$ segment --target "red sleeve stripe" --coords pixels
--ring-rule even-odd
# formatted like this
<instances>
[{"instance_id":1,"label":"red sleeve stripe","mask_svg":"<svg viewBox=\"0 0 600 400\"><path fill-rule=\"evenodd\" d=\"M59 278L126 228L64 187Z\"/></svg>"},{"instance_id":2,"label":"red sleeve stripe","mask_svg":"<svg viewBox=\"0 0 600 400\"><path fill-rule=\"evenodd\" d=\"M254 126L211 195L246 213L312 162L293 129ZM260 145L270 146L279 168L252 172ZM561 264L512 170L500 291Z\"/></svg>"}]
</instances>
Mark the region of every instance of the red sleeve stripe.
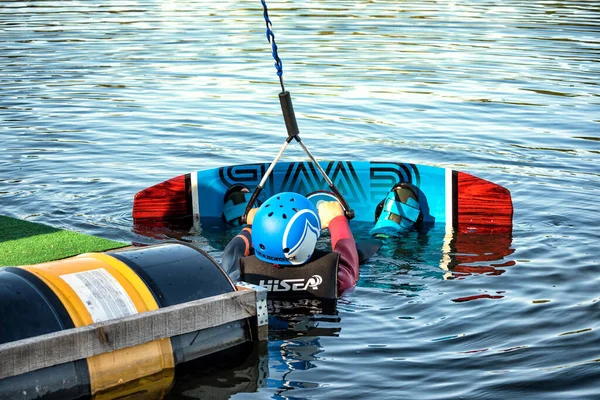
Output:
<instances>
[{"instance_id":1,"label":"red sleeve stripe","mask_svg":"<svg viewBox=\"0 0 600 400\"><path fill-rule=\"evenodd\" d=\"M342 239L353 239L353 236L346 218L344 215L333 218L329 223L329 228L331 236L332 248L335 248L337 242Z\"/></svg>"}]
</instances>

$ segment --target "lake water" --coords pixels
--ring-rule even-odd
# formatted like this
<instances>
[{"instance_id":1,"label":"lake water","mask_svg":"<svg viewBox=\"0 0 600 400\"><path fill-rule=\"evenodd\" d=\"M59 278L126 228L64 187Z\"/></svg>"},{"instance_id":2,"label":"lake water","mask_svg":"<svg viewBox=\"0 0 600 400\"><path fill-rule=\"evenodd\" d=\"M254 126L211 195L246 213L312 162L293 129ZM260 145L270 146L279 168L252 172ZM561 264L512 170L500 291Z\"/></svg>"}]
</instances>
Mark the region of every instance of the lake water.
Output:
<instances>
[{"instance_id":1,"label":"lake water","mask_svg":"<svg viewBox=\"0 0 600 400\"><path fill-rule=\"evenodd\" d=\"M401 161L459 169L502 185L511 190L515 210L512 237L456 237L469 251L454 251L432 236L409 235L391 244L362 268L358 286L342 296L334 315L292 318L274 326L266 353L238 368L222 369L206 379L189 372L178 379L170 398L283 398L292 399L589 398L598 398L600 381L600 214L600 2L596 1L380 0L269 1L269 10L284 69L285 88L292 93L303 140L317 159ZM160 240L135 233L130 213L135 192L185 172L233 164L271 161L286 137L277 96L280 90L267 40L260 0L183 1L105 1L0 1L0 214L119 240L150 243ZM306 159L298 145L290 145L283 158L287 160ZM220 249L201 236L186 237L218 255ZM264 379L252 378L259 369L266 374Z\"/></svg>"}]
</instances>

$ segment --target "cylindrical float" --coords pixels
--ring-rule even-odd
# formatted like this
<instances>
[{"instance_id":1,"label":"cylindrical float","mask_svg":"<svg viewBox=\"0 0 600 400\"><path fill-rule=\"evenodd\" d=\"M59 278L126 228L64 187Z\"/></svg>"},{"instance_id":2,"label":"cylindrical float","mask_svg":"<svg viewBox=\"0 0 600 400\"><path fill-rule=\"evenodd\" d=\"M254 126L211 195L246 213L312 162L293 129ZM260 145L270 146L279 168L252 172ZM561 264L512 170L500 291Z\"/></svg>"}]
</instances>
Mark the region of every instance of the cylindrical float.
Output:
<instances>
[{"instance_id":1,"label":"cylindrical float","mask_svg":"<svg viewBox=\"0 0 600 400\"><path fill-rule=\"evenodd\" d=\"M235 291L235 285L213 259L204 251L183 243L168 243L103 253L89 253L58 261L29 266L0 268L0 344L125 316ZM172 384L175 365L247 341L250 335L248 323L243 320L227 325L155 341L0 380L0 398L22 399L43 398L67 399L88 396L98 399L126 397L131 398L160 398Z\"/></svg>"}]
</instances>

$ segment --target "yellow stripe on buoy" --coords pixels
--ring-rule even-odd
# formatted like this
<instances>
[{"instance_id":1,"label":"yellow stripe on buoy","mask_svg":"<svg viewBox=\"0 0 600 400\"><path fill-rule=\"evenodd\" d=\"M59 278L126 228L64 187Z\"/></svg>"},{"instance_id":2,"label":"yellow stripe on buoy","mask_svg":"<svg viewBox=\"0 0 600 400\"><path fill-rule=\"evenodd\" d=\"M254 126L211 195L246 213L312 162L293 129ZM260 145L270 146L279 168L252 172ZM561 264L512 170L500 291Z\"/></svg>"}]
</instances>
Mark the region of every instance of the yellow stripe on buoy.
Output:
<instances>
[{"instance_id":1,"label":"yellow stripe on buoy","mask_svg":"<svg viewBox=\"0 0 600 400\"><path fill-rule=\"evenodd\" d=\"M149 289L136 273L127 265L114 257L101 253L87 253L72 258L40 264L22 267L39 278L54 292L66 309L75 326L79 327L106 320L158 309L158 305ZM105 399L128 396L139 398L161 398L173 382L175 364L170 340L168 338L87 358L90 377L91 392L95 399ZM139 393L140 383L144 385L143 393Z\"/></svg>"}]
</instances>

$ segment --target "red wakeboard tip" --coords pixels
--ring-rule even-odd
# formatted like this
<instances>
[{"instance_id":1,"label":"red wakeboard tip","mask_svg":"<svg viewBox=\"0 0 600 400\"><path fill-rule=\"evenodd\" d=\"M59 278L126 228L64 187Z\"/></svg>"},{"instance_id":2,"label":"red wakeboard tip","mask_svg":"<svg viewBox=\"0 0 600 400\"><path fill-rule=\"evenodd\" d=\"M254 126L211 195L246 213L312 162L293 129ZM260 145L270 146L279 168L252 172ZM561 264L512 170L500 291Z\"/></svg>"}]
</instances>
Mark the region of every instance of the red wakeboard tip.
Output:
<instances>
[{"instance_id":1,"label":"red wakeboard tip","mask_svg":"<svg viewBox=\"0 0 600 400\"><path fill-rule=\"evenodd\" d=\"M511 195L509 190L499 185L494 183L463 172L458 172L456 185L457 227L459 232L472 233L495 233L512 232L513 207Z\"/></svg>"},{"instance_id":2,"label":"red wakeboard tip","mask_svg":"<svg viewBox=\"0 0 600 400\"><path fill-rule=\"evenodd\" d=\"M156 224L163 223L173 220L180 220L187 217L191 218L192 214L191 206L190 185L190 174L185 174L173 178L142 190L135 194L133 203L132 216L136 223L151 222Z\"/></svg>"}]
</instances>

